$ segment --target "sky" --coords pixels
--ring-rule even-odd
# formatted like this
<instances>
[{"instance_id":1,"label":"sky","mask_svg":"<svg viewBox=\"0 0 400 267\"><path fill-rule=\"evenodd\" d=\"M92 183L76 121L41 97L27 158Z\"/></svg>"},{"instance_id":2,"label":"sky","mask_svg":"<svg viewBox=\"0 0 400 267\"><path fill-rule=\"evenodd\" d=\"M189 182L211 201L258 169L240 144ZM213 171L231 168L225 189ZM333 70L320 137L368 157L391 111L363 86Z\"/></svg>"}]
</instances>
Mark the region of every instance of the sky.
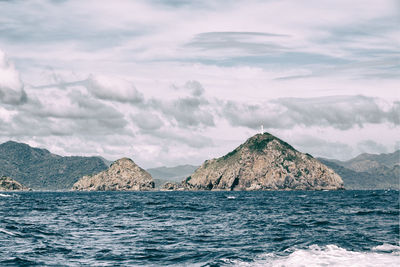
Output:
<instances>
[{"instance_id":1,"label":"sky","mask_svg":"<svg viewBox=\"0 0 400 267\"><path fill-rule=\"evenodd\" d=\"M400 0L261 0L200 0L97 1L54 0L8 1L0 0L0 143L12 140L47 149L59 155L98 155L110 160L128 157L144 168L188 164L201 164L204 160L224 155L260 131L260 127L292 145L300 151L319 157L347 160L361 153L389 153L400 148Z\"/></svg>"}]
</instances>

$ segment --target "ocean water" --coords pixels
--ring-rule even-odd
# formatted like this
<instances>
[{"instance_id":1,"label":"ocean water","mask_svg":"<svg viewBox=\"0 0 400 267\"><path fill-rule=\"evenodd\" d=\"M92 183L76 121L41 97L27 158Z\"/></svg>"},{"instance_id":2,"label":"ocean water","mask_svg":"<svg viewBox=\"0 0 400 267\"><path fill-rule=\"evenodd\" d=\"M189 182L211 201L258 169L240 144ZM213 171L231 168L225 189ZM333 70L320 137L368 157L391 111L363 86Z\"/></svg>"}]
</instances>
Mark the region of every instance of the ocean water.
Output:
<instances>
[{"instance_id":1,"label":"ocean water","mask_svg":"<svg viewBox=\"0 0 400 267\"><path fill-rule=\"evenodd\" d=\"M0 266L203 266L400 266L399 225L399 191L325 191L309 192L292 192L28 192L0 194Z\"/></svg>"}]
</instances>

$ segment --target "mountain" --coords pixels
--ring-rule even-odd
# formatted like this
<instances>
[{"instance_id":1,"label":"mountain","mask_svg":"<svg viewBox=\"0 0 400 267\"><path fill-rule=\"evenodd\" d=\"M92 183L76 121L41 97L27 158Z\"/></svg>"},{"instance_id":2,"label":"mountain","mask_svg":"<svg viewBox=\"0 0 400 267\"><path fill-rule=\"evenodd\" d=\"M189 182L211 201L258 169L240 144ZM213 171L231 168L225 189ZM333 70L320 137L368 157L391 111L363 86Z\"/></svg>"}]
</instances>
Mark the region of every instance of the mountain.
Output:
<instances>
[{"instance_id":1,"label":"mountain","mask_svg":"<svg viewBox=\"0 0 400 267\"><path fill-rule=\"evenodd\" d=\"M346 188L351 189L386 189L391 188L396 189L400 189L400 150L394 151L396 152L385 154L362 154L354 158L347 161L342 161L320 158L319 159L322 163L330 167L342 177Z\"/></svg>"},{"instance_id":2,"label":"mountain","mask_svg":"<svg viewBox=\"0 0 400 267\"><path fill-rule=\"evenodd\" d=\"M130 159L126 158L123 158L116 161L106 170L92 176L85 176L73 185L72 190L85 191L146 191L154 189L154 182L150 174L138 166Z\"/></svg>"},{"instance_id":3,"label":"mountain","mask_svg":"<svg viewBox=\"0 0 400 267\"><path fill-rule=\"evenodd\" d=\"M189 164L185 165L181 165L173 167L163 167L153 168L147 169L147 170L154 179L156 189L157 188L159 188L164 184L168 182L177 182L181 181L186 177L187 177L195 171L198 167L199 166L187 165Z\"/></svg>"},{"instance_id":4,"label":"mountain","mask_svg":"<svg viewBox=\"0 0 400 267\"><path fill-rule=\"evenodd\" d=\"M29 191L30 189L22 185L18 182L9 177L3 176L4 177L0 177L0 191Z\"/></svg>"},{"instance_id":5,"label":"mountain","mask_svg":"<svg viewBox=\"0 0 400 267\"><path fill-rule=\"evenodd\" d=\"M0 176L5 176L12 177L21 184L36 190L65 190L70 188L82 176L97 173L108 168L100 157L79 157L75 156L69 157L64 157L50 153L47 149L33 148L26 144L9 141L0 145Z\"/></svg>"},{"instance_id":6,"label":"mountain","mask_svg":"<svg viewBox=\"0 0 400 267\"><path fill-rule=\"evenodd\" d=\"M380 154L369 154L365 153L358 156L350 160L341 162L339 160L339 164L345 167L353 170L358 172L371 171L375 169L383 167L392 168L396 165L400 165L400 150L390 153L384 154L386 153Z\"/></svg>"},{"instance_id":7,"label":"mountain","mask_svg":"<svg viewBox=\"0 0 400 267\"><path fill-rule=\"evenodd\" d=\"M332 190L343 189L343 181L334 171L321 163L310 155L301 153L285 142L274 136L268 133L258 134L250 138L243 144L231 152L222 157L205 161L193 174L184 180L180 186L188 190L326 190L324 189Z\"/></svg>"}]
</instances>

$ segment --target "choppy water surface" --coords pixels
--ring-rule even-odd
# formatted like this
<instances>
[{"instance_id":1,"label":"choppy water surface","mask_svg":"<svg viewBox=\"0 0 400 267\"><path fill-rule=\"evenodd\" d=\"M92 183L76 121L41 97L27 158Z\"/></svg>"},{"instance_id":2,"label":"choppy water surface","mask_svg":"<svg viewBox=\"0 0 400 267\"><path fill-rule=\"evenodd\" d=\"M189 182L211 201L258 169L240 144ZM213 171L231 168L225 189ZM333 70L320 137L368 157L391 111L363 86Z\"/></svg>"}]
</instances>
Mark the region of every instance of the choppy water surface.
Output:
<instances>
[{"instance_id":1,"label":"choppy water surface","mask_svg":"<svg viewBox=\"0 0 400 267\"><path fill-rule=\"evenodd\" d=\"M320 192L93 192L89 193L75 192L42 192L0 193L0 266L42 265L89 266L136 266L140 265L161 266L169 265L186 266L302 266L400 266L399 227L399 191L350 191Z\"/></svg>"}]
</instances>

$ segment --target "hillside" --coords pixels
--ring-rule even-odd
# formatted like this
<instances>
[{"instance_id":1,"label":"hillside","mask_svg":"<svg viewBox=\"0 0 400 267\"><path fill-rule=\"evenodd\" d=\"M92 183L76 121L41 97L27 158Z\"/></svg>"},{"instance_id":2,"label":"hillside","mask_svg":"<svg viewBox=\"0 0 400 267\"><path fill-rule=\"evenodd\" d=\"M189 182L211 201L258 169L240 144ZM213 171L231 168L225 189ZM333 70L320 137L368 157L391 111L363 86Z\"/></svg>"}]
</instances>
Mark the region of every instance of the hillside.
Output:
<instances>
[{"instance_id":1,"label":"hillside","mask_svg":"<svg viewBox=\"0 0 400 267\"><path fill-rule=\"evenodd\" d=\"M390 188L395 189L400 189L400 150L394 151L396 152L385 154L362 154L354 158L347 161L342 161L320 158L319 159L320 161L334 170L341 176L347 189L386 189Z\"/></svg>"},{"instance_id":2,"label":"hillside","mask_svg":"<svg viewBox=\"0 0 400 267\"><path fill-rule=\"evenodd\" d=\"M83 191L148 191L154 189L154 182L150 174L141 168L128 158L123 158L116 161L106 170L92 176L85 176L80 179L73 185L72 190Z\"/></svg>"},{"instance_id":3,"label":"hillside","mask_svg":"<svg viewBox=\"0 0 400 267\"><path fill-rule=\"evenodd\" d=\"M46 149L34 148L26 144L9 141L0 145L0 176L6 176L11 177L20 183L35 190L65 190L70 188L81 176L97 173L107 168L103 160L98 157L81 157L77 156L65 157L53 154Z\"/></svg>"},{"instance_id":4,"label":"hillside","mask_svg":"<svg viewBox=\"0 0 400 267\"><path fill-rule=\"evenodd\" d=\"M150 173L150 174L153 178L155 183L155 187L158 188L162 186L164 184L168 182L177 182L181 181L186 177L187 177L193 173L198 167L199 166L187 165L189 164L185 165L181 165L173 167L160 167L147 169L146 171Z\"/></svg>"},{"instance_id":5,"label":"hillside","mask_svg":"<svg viewBox=\"0 0 400 267\"><path fill-rule=\"evenodd\" d=\"M343 189L343 181L335 172L321 163L310 155L301 153L285 142L274 136L268 133L258 134L250 138L243 144L231 152L222 157L205 161L193 174L183 181L180 186L187 190L326 190L324 189L332 190ZM166 186L173 188L170 184Z\"/></svg>"}]
</instances>

